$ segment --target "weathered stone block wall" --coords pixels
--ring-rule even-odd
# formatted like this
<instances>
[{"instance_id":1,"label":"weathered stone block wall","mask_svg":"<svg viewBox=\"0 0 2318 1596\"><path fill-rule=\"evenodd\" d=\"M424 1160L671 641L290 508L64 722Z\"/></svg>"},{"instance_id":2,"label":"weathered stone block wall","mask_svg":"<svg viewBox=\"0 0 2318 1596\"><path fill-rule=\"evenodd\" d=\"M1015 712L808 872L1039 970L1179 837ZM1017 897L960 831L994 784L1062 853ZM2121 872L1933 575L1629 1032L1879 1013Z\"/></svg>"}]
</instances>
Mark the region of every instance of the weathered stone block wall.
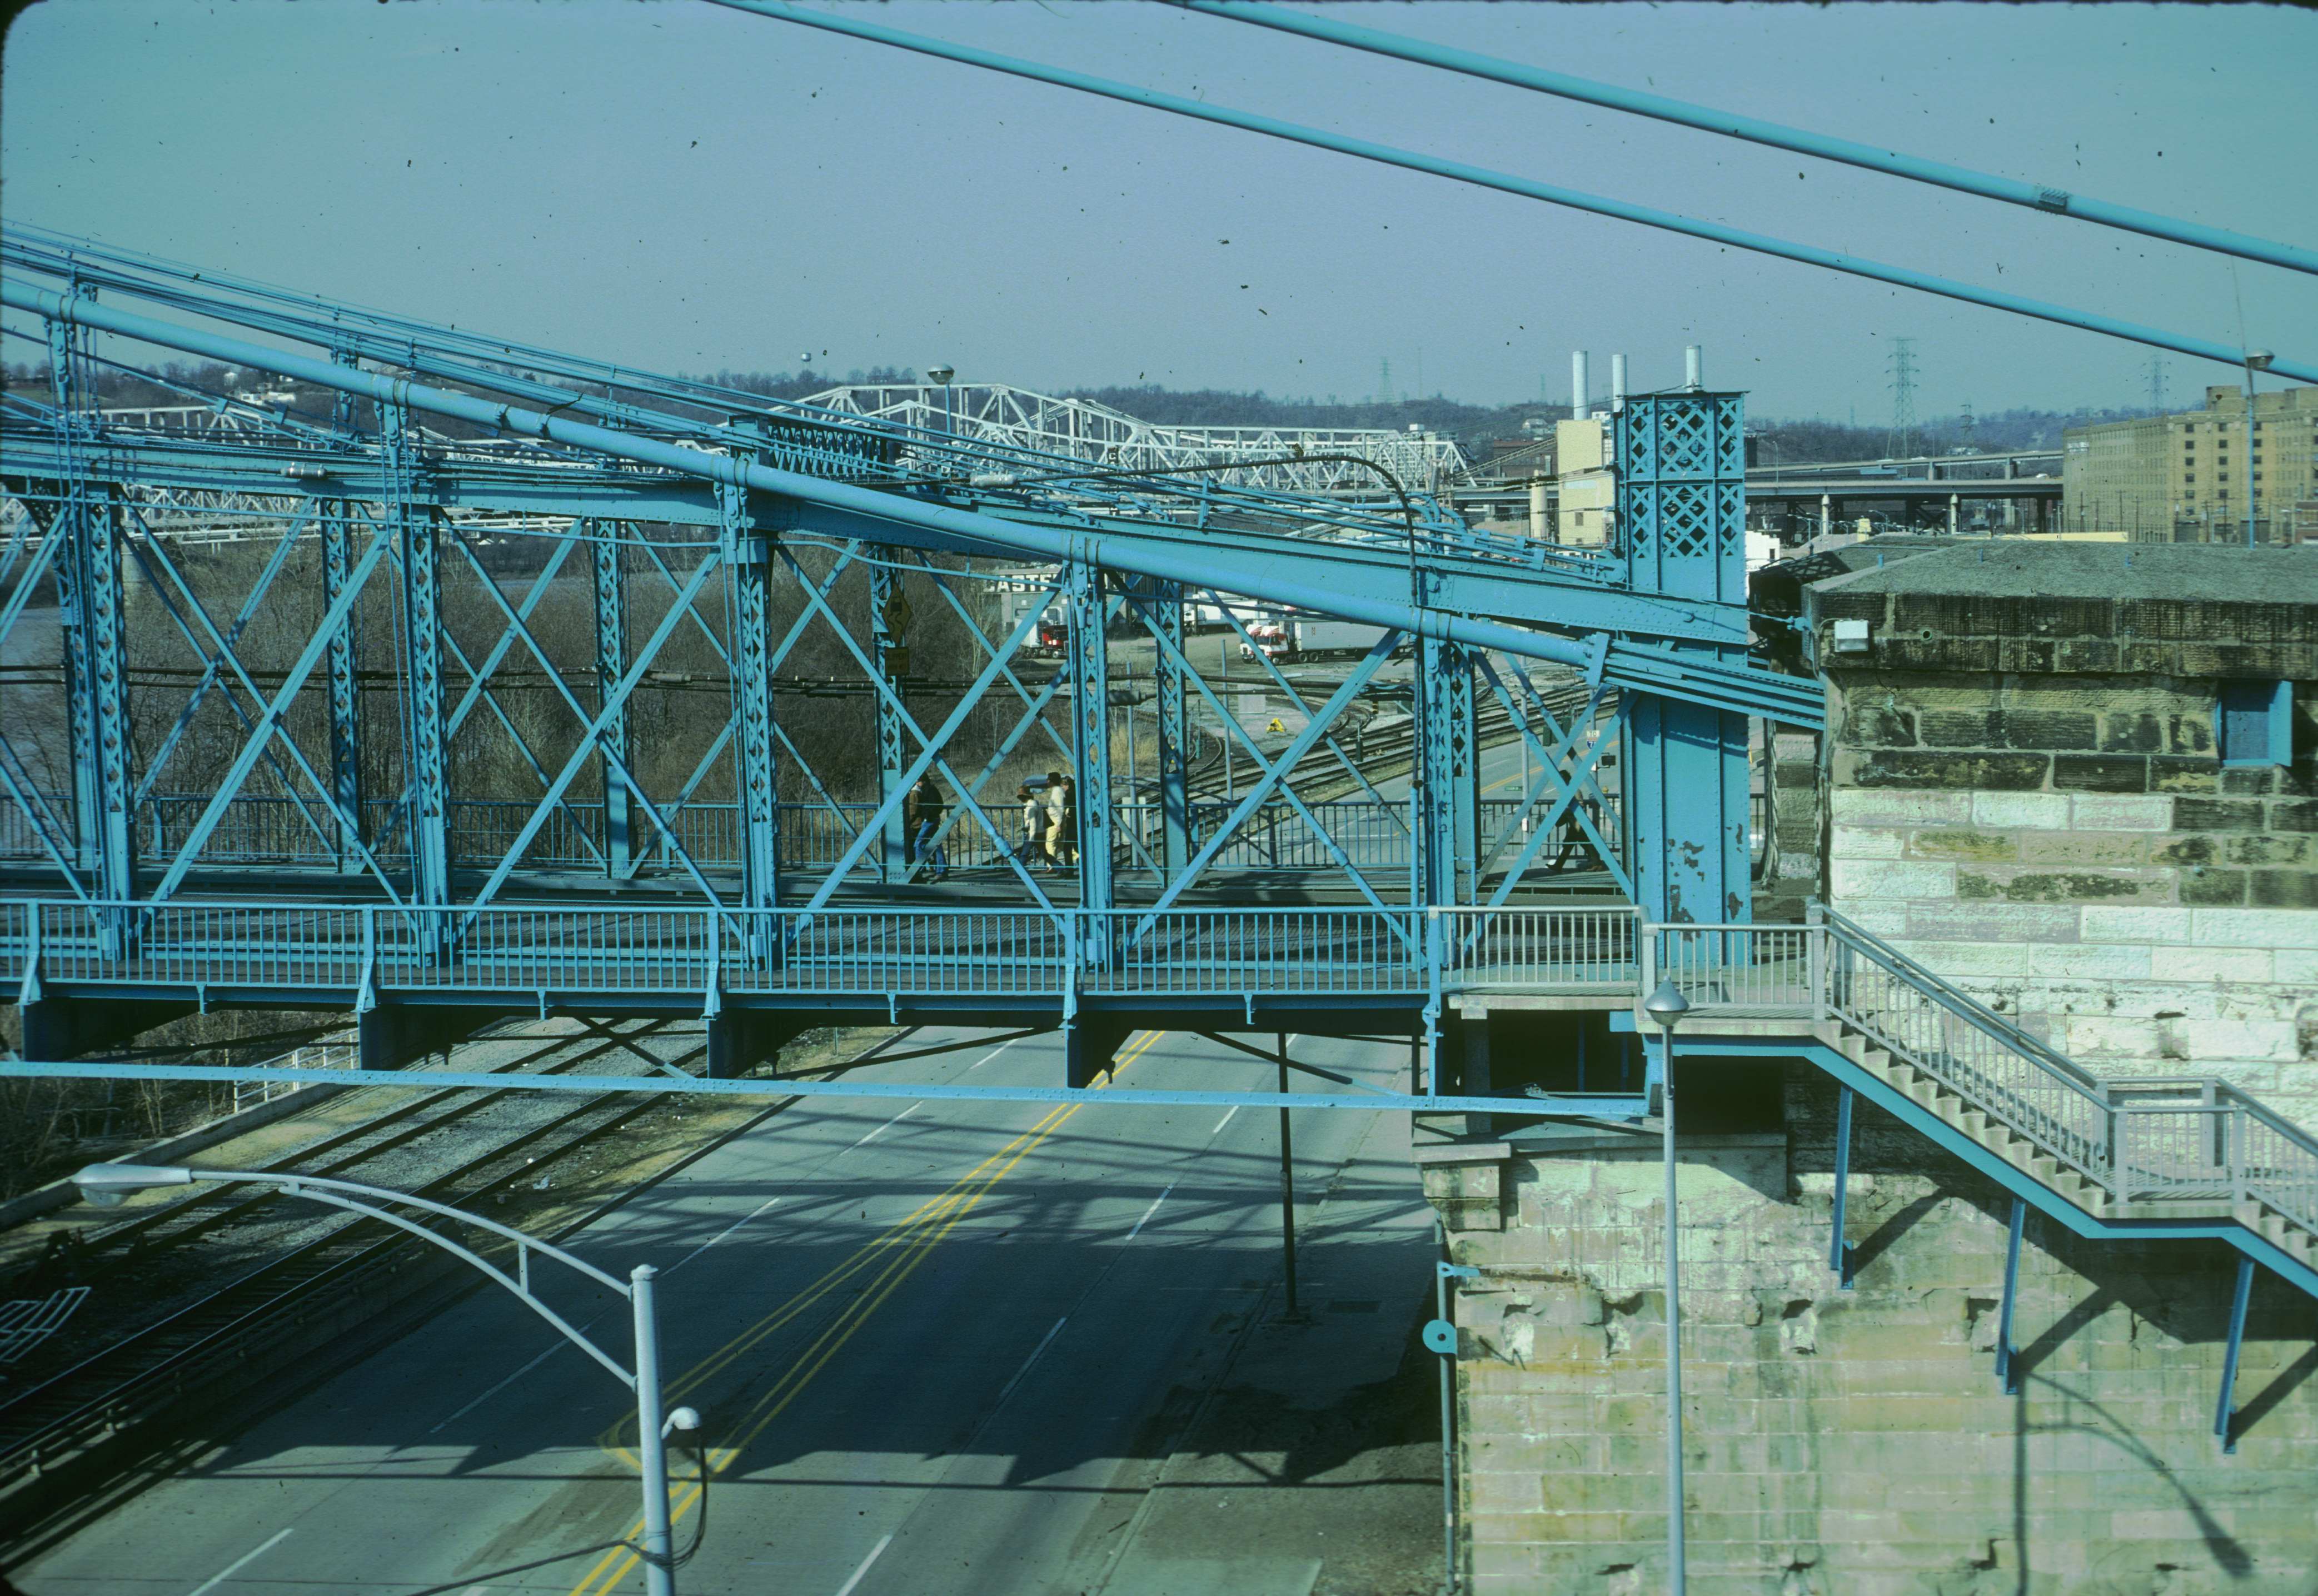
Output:
<instances>
[{"instance_id":1,"label":"weathered stone block wall","mask_svg":"<svg viewBox=\"0 0 2318 1596\"><path fill-rule=\"evenodd\" d=\"M1770 867L1759 879L1755 894L1754 919L1766 922L1801 922L1809 900L1823 895L1822 872L1824 813L1819 739L1815 734L1774 730L1770 739L1767 779L1771 811Z\"/></svg>"},{"instance_id":2,"label":"weathered stone block wall","mask_svg":"<svg viewBox=\"0 0 2318 1596\"><path fill-rule=\"evenodd\" d=\"M1855 1288L1842 1291L1828 1267L1832 1181L1825 1172L1792 1177L1784 1137L1704 1138L1682 1150L1685 1411L1690 1589L1700 1596L2309 1596L2318 1580L2318 1382L2309 1381L2309 1302L2272 1278L2260 1285L2238 1393L2249 1417L2233 1457L2211 1435L2232 1265L2218 1247L2090 1246L2030 1218L2015 1328L2027 1371L2021 1395L2005 1396L1992 1367L2008 1201L1960 1167L1853 1177L1848 1232L1861 1244ZM1447 1203L1454 1259L1485 1272L1457 1293L1460 1488L1476 1593L1652 1592L1665 1589L1663 1217L1655 1136L1572 1142L1566 1152L1467 1149L1494 1165L1503 1207L1486 1216L1472 1168L1431 1164L1426 1181Z\"/></svg>"},{"instance_id":3,"label":"weathered stone block wall","mask_svg":"<svg viewBox=\"0 0 2318 1596\"><path fill-rule=\"evenodd\" d=\"M2318 1118L2318 605L2179 600L1979 597L1877 590L1856 577L1822 585L1814 595L1821 635L1838 615L1868 620L1873 645L1866 659L1820 654L1831 686L1825 896L1834 908L2094 1068L2120 1075L2215 1069L2310 1125ZM2224 768L2214 740L2220 682L2230 676L2294 682L2292 762L2277 767ZM1899 568L1894 579L1933 568L1928 557Z\"/></svg>"}]
</instances>

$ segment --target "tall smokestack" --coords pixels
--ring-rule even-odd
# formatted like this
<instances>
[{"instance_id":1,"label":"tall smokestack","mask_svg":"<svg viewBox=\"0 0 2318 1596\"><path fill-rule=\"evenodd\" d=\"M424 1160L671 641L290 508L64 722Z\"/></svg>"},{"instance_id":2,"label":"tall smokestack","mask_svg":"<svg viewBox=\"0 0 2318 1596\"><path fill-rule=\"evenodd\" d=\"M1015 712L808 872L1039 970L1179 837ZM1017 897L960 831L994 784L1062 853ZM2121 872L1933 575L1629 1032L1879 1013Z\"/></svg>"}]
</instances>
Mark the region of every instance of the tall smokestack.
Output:
<instances>
[{"instance_id":1,"label":"tall smokestack","mask_svg":"<svg viewBox=\"0 0 2318 1596\"><path fill-rule=\"evenodd\" d=\"M1703 389L1703 345L1694 344L1685 346L1685 388L1694 392Z\"/></svg>"},{"instance_id":2,"label":"tall smokestack","mask_svg":"<svg viewBox=\"0 0 2318 1596\"><path fill-rule=\"evenodd\" d=\"M1573 419L1585 419L1588 413L1588 391L1589 382L1588 354L1585 350L1572 352L1571 360L1571 416Z\"/></svg>"},{"instance_id":3,"label":"tall smokestack","mask_svg":"<svg viewBox=\"0 0 2318 1596\"><path fill-rule=\"evenodd\" d=\"M1611 358L1611 404L1613 410L1622 406L1627 392L1627 357L1622 354L1613 354Z\"/></svg>"}]
</instances>

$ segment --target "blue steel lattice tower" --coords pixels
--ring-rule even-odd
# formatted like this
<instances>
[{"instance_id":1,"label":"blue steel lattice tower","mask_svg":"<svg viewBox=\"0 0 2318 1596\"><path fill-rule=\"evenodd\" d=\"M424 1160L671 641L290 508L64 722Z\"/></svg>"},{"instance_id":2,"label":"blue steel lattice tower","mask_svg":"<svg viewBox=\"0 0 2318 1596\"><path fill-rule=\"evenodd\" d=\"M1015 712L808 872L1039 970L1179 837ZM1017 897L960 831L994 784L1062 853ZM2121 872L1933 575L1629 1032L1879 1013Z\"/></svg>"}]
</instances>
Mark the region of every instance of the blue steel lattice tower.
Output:
<instances>
[{"instance_id":1,"label":"blue steel lattice tower","mask_svg":"<svg viewBox=\"0 0 2318 1596\"><path fill-rule=\"evenodd\" d=\"M1703 392L1631 396L1616 413L1617 528L1628 585L1636 591L1700 601L1704 637L1683 645L1706 657L1743 663L1748 641L1744 541L1745 507L1743 402L1739 394ZM1649 919L1707 923L1750 918L1748 825L1748 718L1745 715L1649 694L1633 698L1622 758L1626 847L1637 902Z\"/></svg>"}]
</instances>

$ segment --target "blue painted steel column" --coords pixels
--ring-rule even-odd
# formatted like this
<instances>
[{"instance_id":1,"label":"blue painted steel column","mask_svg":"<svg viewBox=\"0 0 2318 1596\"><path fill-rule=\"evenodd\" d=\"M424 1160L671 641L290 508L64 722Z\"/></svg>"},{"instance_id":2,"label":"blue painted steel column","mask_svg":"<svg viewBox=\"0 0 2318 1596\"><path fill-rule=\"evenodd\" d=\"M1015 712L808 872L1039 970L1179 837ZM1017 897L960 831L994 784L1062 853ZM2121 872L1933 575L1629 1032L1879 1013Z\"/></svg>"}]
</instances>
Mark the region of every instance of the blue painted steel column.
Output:
<instances>
[{"instance_id":1,"label":"blue painted steel column","mask_svg":"<svg viewBox=\"0 0 2318 1596\"><path fill-rule=\"evenodd\" d=\"M59 455L65 472L50 531L64 540L54 565L59 590L59 621L65 641L67 693L79 858L99 898L122 901L136 895L134 789L126 681L127 647L118 509L109 489L100 489L85 474L95 396L87 366L86 333L52 319L48 326L52 392L57 403ZM109 954L124 952L128 923L107 917L104 932Z\"/></svg>"},{"instance_id":2,"label":"blue painted steel column","mask_svg":"<svg viewBox=\"0 0 2318 1596\"><path fill-rule=\"evenodd\" d=\"M625 641L626 592L620 523L582 522L580 530L588 539L592 556L597 677L599 713L627 669ZM633 771L629 718L624 701L602 731L598 745L609 758L600 758L604 798L604 851L607 875L614 880L625 879L633 873L633 823L630 792L613 774L612 759Z\"/></svg>"},{"instance_id":3,"label":"blue painted steel column","mask_svg":"<svg viewBox=\"0 0 2318 1596\"><path fill-rule=\"evenodd\" d=\"M89 630L85 623L85 577L81 551L86 542L85 525L92 514L80 429L86 425L78 390L80 346L87 334L59 318L46 322L52 395L57 414L58 452L62 471L48 534L58 539L60 558L50 561L58 593L64 671L67 735L70 748L76 866L94 877L98 874L103 828L94 740Z\"/></svg>"},{"instance_id":4,"label":"blue painted steel column","mask_svg":"<svg viewBox=\"0 0 2318 1596\"><path fill-rule=\"evenodd\" d=\"M1745 521L1743 408L1736 393L1683 393L1630 397L1615 416L1619 551L1634 590L1721 604L1727 641L1698 650L1728 662L1744 661L1747 640L1743 532ZM1649 919L1711 923L1750 919L1747 716L1658 695L1635 694L1627 708L1622 769L1622 803L1636 901Z\"/></svg>"},{"instance_id":5,"label":"blue painted steel column","mask_svg":"<svg viewBox=\"0 0 2318 1596\"><path fill-rule=\"evenodd\" d=\"M2215 1413L2215 1432L2225 1454L2236 1452L2234 1394L2254 1272L2253 1260L2242 1256L2237 1262L2237 1272L2228 1328L2224 1361Z\"/></svg>"},{"instance_id":6,"label":"blue painted steel column","mask_svg":"<svg viewBox=\"0 0 2318 1596\"><path fill-rule=\"evenodd\" d=\"M1111 870L1114 832L1109 718L1109 692L1104 572L1093 564L1083 560L1068 562L1064 570L1068 623L1066 642L1073 717L1074 807L1076 826L1082 908L1091 911L1109 910L1113 905ZM1085 962L1092 967L1107 964L1109 943L1105 923L1090 918L1082 945Z\"/></svg>"},{"instance_id":7,"label":"blue painted steel column","mask_svg":"<svg viewBox=\"0 0 2318 1596\"><path fill-rule=\"evenodd\" d=\"M1157 731L1157 786L1160 814L1160 861L1166 883L1180 877L1190 856L1189 771L1190 754L1184 677L1176 659L1182 654L1184 627L1181 584L1156 583L1148 613L1155 625L1173 647L1160 646L1155 656L1155 720Z\"/></svg>"},{"instance_id":8,"label":"blue painted steel column","mask_svg":"<svg viewBox=\"0 0 2318 1596\"><path fill-rule=\"evenodd\" d=\"M878 545L869 549L871 648L868 654L878 677L899 693L901 678L908 674L910 662L907 641L911 610L897 568L898 551ZM878 800L882 805L892 796L910 762L902 718L885 694L874 695L878 768ZM903 806L894 804L884 825L878 851L880 879L890 883L907 878L907 821Z\"/></svg>"},{"instance_id":9,"label":"blue painted steel column","mask_svg":"<svg viewBox=\"0 0 2318 1596\"><path fill-rule=\"evenodd\" d=\"M409 409L397 403L379 405L384 476L383 508L392 523L400 567L402 613L402 681L407 812L413 900L424 906L447 905L451 900L451 856L448 833L449 776L443 700L439 548L432 507L417 500L418 447ZM430 915L426 920L430 954L437 958L448 955L449 917Z\"/></svg>"},{"instance_id":10,"label":"blue painted steel column","mask_svg":"<svg viewBox=\"0 0 2318 1596\"><path fill-rule=\"evenodd\" d=\"M1478 838L1473 665L1464 645L1429 636L1423 639L1416 689L1420 695L1419 807L1422 822L1417 840L1425 858L1423 878L1426 903L1443 906L1472 901Z\"/></svg>"},{"instance_id":11,"label":"blue painted steel column","mask_svg":"<svg viewBox=\"0 0 2318 1596\"><path fill-rule=\"evenodd\" d=\"M1855 1244L1846 1238L1847 1196L1855 1101L1854 1092L1847 1087L1839 1088L1833 1191L1830 1267L1837 1275L1841 1289L1853 1288Z\"/></svg>"},{"instance_id":12,"label":"blue painted steel column","mask_svg":"<svg viewBox=\"0 0 2318 1596\"><path fill-rule=\"evenodd\" d=\"M336 864L340 874L354 874L362 868L359 848L368 840L362 833L362 799L360 742L360 703L357 678L359 647L355 609L350 608L329 639L326 659L332 797L341 814L355 817L352 833L342 821L336 824ZM353 561L349 503L340 500L317 507L326 610L335 605L346 588Z\"/></svg>"},{"instance_id":13,"label":"blue painted steel column","mask_svg":"<svg viewBox=\"0 0 2318 1596\"><path fill-rule=\"evenodd\" d=\"M2018 1352L2013 1335L2019 1261L2026 1210L2025 1200L2015 1197L2011 1207L2005 1271L1997 1333L1996 1359L1997 1372L2006 1395L2017 1394L2021 1387L2017 1362Z\"/></svg>"},{"instance_id":14,"label":"blue painted steel column","mask_svg":"<svg viewBox=\"0 0 2318 1596\"><path fill-rule=\"evenodd\" d=\"M136 896L137 859L131 738L127 692L125 599L120 540L125 534L121 507L110 492L85 499L76 551L81 561L82 624L85 629L98 831L96 856L98 896L114 901ZM126 936L126 921L114 929Z\"/></svg>"},{"instance_id":15,"label":"blue painted steel column","mask_svg":"<svg viewBox=\"0 0 2318 1596\"><path fill-rule=\"evenodd\" d=\"M780 898L778 775L771 658L773 650L771 587L775 569L771 539L756 533L743 489L721 483L717 493L733 604L732 686L737 735L734 739L735 784L741 816L742 906L762 911L777 908ZM758 963L777 963L781 941L769 915L750 915L751 955Z\"/></svg>"}]
</instances>

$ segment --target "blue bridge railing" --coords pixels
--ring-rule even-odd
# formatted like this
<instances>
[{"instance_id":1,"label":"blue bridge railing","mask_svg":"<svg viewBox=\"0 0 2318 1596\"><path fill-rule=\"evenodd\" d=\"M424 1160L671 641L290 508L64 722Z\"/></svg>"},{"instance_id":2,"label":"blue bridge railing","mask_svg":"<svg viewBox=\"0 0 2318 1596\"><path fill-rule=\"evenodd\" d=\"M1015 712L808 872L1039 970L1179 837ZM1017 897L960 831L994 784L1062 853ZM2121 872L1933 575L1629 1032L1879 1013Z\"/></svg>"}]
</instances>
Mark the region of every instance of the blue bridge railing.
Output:
<instances>
[{"instance_id":1,"label":"blue bridge railing","mask_svg":"<svg viewBox=\"0 0 2318 1596\"><path fill-rule=\"evenodd\" d=\"M131 987L225 992L236 988L337 994L395 991L623 994L818 993L881 1000L892 994L1031 995L1074 991L1127 995L1423 994L1435 985L1434 918L1423 910L1298 907L1106 910L917 907L760 910L699 907L493 905L479 909L195 901L158 904L13 900L0 903L0 981L20 985L37 960L40 982L73 988ZM1454 973L1471 984L1628 991L1638 979L1634 911L1622 905L1476 910L1455 919Z\"/></svg>"}]
</instances>

